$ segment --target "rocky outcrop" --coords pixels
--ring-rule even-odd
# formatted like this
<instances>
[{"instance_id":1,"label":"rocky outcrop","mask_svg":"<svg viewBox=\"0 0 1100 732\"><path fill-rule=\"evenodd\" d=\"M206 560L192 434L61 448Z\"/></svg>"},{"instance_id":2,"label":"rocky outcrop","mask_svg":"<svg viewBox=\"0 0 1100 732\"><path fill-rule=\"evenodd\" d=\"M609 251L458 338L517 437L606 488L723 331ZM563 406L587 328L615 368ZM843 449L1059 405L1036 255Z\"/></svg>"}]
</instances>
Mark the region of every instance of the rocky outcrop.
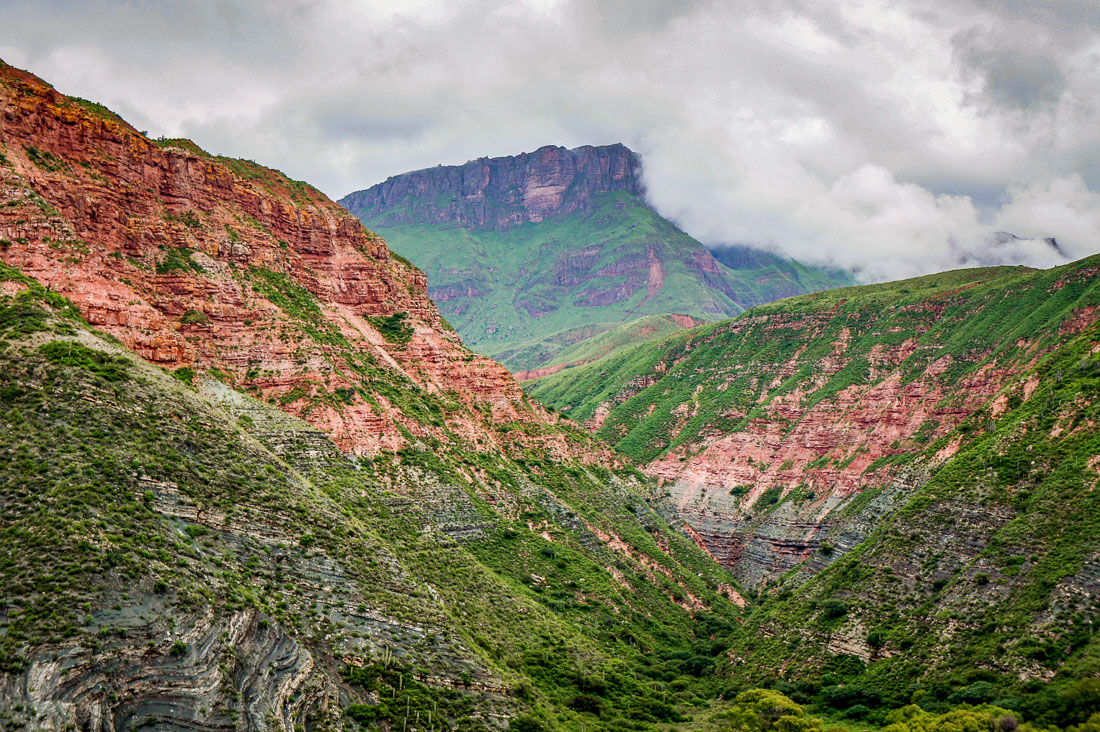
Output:
<instances>
[{"instance_id":1,"label":"rocky outcrop","mask_svg":"<svg viewBox=\"0 0 1100 732\"><path fill-rule=\"evenodd\" d=\"M477 228L502 229L528 222L539 222L553 215L563 215L591 208L593 195L613 191L641 192L640 163L637 155L621 144L605 146L585 146L569 150L562 147L545 146L531 153L499 158L481 158L459 166L441 166L395 176L372 188L354 193L340 200L341 204L365 218L379 217L380 222L387 224L431 223L438 224L453 223Z\"/></svg>"}]
</instances>

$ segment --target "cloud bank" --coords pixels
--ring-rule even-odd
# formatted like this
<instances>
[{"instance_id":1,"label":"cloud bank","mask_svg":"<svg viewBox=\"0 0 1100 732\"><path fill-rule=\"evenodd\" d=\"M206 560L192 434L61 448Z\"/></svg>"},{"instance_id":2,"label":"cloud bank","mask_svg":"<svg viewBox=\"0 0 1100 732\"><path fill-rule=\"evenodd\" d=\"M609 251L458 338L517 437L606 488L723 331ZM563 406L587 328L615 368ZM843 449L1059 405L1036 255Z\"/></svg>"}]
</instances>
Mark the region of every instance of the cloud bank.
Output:
<instances>
[{"instance_id":1,"label":"cloud bank","mask_svg":"<svg viewBox=\"0 0 1100 732\"><path fill-rule=\"evenodd\" d=\"M648 193L656 208L708 244L747 243L788 253L804 261L853 267L870 281L996 261L1046 267L1065 260L1040 238L1053 236L1070 259L1100 251L1100 4L1065 0L894 0L821 3L804 0L645 0L405 1L225 0L77 2L0 0L0 58L36 72L68 93L102 101L152 135L187 136L214 152L256 159L339 196L408 170L536 149L544 144L581 145L622 141L644 155ZM1024 239L996 237L1002 230Z\"/></svg>"}]
</instances>

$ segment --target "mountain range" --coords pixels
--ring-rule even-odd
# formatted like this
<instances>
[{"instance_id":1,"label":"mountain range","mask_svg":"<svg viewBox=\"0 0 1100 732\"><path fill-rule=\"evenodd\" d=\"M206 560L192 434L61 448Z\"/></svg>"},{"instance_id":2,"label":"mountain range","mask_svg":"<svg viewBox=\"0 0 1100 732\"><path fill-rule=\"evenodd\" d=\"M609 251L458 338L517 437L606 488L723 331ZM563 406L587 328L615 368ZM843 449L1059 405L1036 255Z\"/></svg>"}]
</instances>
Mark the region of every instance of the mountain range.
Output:
<instances>
[{"instance_id":1,"label":"mountain range","mask_svg":"<svg viewBox=\"0 0 1100 732\"><path fill-rule=\"evenodd\" d=\"M752 305L855 281L846 272L809 267L775 254L736 245L711 251L655 211L645 200L640 157L621 144L573 149L549 146L519 156L477 159L460 166L440 166L397 176L339 200L370 229L384 236L393 248L428 273L429 294L470 347L495 358L519 375L567 363L559 357L563 350L618 325L648 315L683 315L694 321L711 321L738 314Z\"/></svg>"},{"instance_id":2,"label":"mountain range","mask_svg":"<svg viewBox=\"0 0 1100 732\"><path fill-rule=\"evenodd\" d=\"M543 150L495 169L492 161L474 161L467 193L426 198L391 187L392 217L413 216L406 240L439 251L437 234L493 242L449 282L484 282L501 314L526 312L510 345L530 377L524 392L504 367L469 348L433 302L433 280L350 213L309 185L254 162L213 155L188 139L152 140L100 104L62 94L36 76L0 62L0 717L4 729L167 730L750 730L754 732L1096 729L1100 722L1100 645L1092 633L1100 610L1100 323L1100 258L1045 270L996 266L776 300L726 295L727 272L757 271L767 288L804 287L812 271L744 247L708 252L644 204L635 157L622 147ZM505 238L550 252L521 283L531 294L504 299ZM596 245L583 273L566 230L586 238L601 226L624 242L608 252ZM390 180L434 189L468 179L443 168ZM483 320L500 317L470 293L441 303ZM679 286L711 310L669 309Z\"/></svg>"},{"instance_id":3,"label":"mountain range","mask_svg":"<svg viewBox=\"0 0 1100 732\"><path fill-rule=\"evenodd\" d=\"M1100 256L1048 270L1008 267L963 270L881 285L837 289L760 306L731 321L700 327L531 382L530 394L589 425L658 480L695 540L745 584L768 597L735 646L736 675L748 678L771 665L793 679L843 654L865 664L859 683L875 694L976 668L968 678L990 684L986 701L1020 710L1024 705L1008 678L1034 683L1095 675L1099 650L1091 630L1100 609L1100 435L1095 428L1100 369Z\"/></svg>"}]
</instances>

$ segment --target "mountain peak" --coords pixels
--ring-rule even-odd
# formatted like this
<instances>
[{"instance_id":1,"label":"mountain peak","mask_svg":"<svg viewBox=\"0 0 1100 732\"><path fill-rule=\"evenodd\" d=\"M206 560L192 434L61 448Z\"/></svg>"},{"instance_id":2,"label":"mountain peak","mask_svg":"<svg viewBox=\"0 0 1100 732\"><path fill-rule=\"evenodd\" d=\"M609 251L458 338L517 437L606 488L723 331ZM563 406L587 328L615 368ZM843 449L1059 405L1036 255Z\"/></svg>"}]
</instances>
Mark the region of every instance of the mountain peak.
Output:
<instances>
[{"instance_id":1,"label":"mountain peak","mask_svg":"<svg viewBox=\"0 0 1100 732\"><path fill-rule=\"evenodd\" d=\"M591 209L593 195L614 190L642 194L640 157L621 143L601 146L586 145L572 149L548 144L530 153L494 158L481 158L456 166L439 166L395 176L371 188L348 195L339 203L370 217L380 215L386 224L431 223L439 224L454 223L477 229L506 229L519 224L539 222L553 216Z\"/></svg>"}]
</instances>

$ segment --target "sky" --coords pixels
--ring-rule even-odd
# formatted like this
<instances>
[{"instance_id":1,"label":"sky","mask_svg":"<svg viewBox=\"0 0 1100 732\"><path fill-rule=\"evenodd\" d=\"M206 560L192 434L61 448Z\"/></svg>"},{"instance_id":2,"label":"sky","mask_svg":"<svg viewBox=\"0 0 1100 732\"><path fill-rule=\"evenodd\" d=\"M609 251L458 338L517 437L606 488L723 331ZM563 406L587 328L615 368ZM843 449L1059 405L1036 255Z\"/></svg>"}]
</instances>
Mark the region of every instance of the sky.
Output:
<instances>
[{"instance_id":1,"label":"sky","mask_svg":"<svg viewBox=\"0 0 1100 732\"><path fill-rule=\"evenodd\" d=\"M0 0L0 58L40 75L63 92L104 103L151 136L189 137L210 152L255 160L312 183L335 198L410 170L561 145L625 143L643 156L647 194L655 208L708 245L744 243L785 253L802 261L853 268L868 282L997 262L1045 267L1100 251L1100 3L1095 0L553 0L239 0ZM1061 254L1040 239L1056 236Z\"/></svg>"}]
</instances>

